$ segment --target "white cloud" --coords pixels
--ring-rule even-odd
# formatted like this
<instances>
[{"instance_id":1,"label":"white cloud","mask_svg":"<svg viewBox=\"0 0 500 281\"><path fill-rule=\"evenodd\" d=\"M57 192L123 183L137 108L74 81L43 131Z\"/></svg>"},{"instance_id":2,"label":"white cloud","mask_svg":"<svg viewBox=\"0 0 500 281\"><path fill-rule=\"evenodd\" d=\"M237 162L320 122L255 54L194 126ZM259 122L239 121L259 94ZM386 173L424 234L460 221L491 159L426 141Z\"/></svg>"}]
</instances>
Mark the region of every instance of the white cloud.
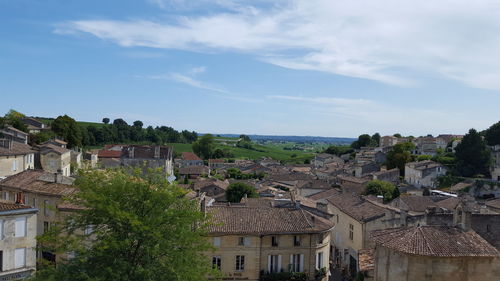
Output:
<instances>
[{"instance_id":1,"label":"white cloud","mask_svg":"<svg viewBox=\"0 0 500 281\"><path fill-rule=\"evenodd\" d=\"M474 1L462 0L420 1L382 0L374 1L352 0L297 0L275 6L268 5L264 8L253 7L254 2L219 0L214 6L226 8L220 12L202 16L180 17L173 24L158 21L136 20L78 20L66 23L64 28L58 28L56 32L63 33L78 31L92 34L102 39L111 41L126 47L141 46L160 48L205 51L230 51L247 53L267 62L288 68L314 70L401 85L410 85L419 81L417 74L442 77L457 80L474 87L500 90L500 39L497 35L500 28L500 2L489 0ZM161 0L150 0L160 3L167 3Z\"/></svg>"}]
</instances>

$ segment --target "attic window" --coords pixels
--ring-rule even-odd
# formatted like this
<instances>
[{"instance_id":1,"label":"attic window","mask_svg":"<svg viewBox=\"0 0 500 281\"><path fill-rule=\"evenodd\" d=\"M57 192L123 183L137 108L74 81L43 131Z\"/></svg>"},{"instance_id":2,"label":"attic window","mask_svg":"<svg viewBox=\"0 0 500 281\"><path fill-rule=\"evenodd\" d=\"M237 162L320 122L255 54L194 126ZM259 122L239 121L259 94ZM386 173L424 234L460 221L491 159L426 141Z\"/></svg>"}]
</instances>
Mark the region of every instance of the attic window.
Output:
<instances>
[{"instance_id":1,"label":"attic window","mask_svg":"<svg viewBox=\"0 0 500 281\"><path fill-rule=\"evenodd\" d=\"M272 236L271 239L272 239L271 243L273 247L277 247L278 245L278 237L276 236Z\"/></svg>"}]
</instances>

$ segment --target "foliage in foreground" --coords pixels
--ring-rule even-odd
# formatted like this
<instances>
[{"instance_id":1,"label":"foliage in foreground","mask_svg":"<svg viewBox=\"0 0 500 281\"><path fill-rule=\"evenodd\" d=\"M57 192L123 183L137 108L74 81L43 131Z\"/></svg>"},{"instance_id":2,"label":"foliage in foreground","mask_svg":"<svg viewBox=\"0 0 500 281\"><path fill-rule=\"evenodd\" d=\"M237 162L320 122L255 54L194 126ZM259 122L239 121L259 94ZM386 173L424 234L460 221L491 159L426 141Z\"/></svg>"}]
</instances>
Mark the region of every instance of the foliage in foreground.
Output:
<instances>
[{"instance_id":1,"label":"foliage in foreground","mask_svg":"<svg viewBox=\"0 0 500 281\"><path fill-rule=\"evenodd\" d=\"M200 253L212 248L203 237L207 224L204 214L199 211L194 202L185 198L183 190L173 185L169 185L160 173L152 173L145 176L130 175L122 171L83 171L75 183L80 191L70 201L86 208L73 214L62 224L38 239L46 250L52 250L58 254L72 252L75 258L58 263L57 267L47 266L38 271L35 280L101 281L108 280L206 280L207 274L213 274L208 259ZM90 234L80 231L91 225L94 231Z\"/></svg>"}]
</instances>

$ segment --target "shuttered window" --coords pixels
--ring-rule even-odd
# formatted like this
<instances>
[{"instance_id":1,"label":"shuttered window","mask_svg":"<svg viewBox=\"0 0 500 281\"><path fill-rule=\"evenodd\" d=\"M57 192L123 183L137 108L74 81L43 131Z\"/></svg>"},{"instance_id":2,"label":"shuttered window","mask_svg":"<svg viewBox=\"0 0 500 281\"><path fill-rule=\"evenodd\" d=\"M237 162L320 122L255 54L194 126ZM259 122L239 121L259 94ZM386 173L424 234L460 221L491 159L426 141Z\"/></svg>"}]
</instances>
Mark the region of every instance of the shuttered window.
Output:
<instances>
[{"instance_id":1,"label":"shuttered window","mask_svg":"<svg viewBox=\"0 0 500 281\"><path fill-rule=\"evenodd\" d=\"M22 217L20 218L16 218L15 225L15 237L25 237L26 235L26 217Z\"/></svg>"},{"instance_id":2,"label":"shuttered window","mask_svg":"<svg viewBox=\"0 0 500 281\"><path fill-rule=\"evenodd\" d=\"M14 254L14 267L16 268L20 268L25 267L26 261L26 248L16 248Z\"/></svg>"}]
</instances>

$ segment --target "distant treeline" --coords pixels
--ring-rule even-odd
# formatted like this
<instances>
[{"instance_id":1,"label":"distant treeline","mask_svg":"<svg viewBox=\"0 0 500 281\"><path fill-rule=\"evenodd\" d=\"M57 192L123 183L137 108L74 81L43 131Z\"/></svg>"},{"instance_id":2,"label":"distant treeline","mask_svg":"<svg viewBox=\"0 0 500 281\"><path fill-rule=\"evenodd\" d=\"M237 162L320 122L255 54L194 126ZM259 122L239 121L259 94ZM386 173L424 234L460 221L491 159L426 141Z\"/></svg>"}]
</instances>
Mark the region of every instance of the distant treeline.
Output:
<instances>
[{"instance_id":1,"label":"distant treeline","mask_svg":"<svg viewBox=\"0 0 500 281\"><path fill-rule=\"evenodd\" d=\"M324 143L341 144L339 145L345 144L349 145L357 139L351 138L330 137L308 136L289 136L267 135L247 135L253 141L270 141L285 142L308 143ZM218 136L225 137L232 137L236 138L240 136L236 134L218 134Z\"/></svg>"},{"instance_id":2,"label":"distant treeline","mask_svg":"<svg viewBox=\"0 0 500 281\"><path fill-rule=\"evenodd\" d=\"M130 125L121 118L116 119L111 123L109 118L103 118L103 124L78 122L74 119L67 115L54 118L37 118L41 121L50 126L50 130L46 130L39 133L30 135L30 144L34 145L56 137L60 138L68 142L68 147L97 146L116 143L142 143L155 144L178 143L192 143L196 141L198 137L197 133L184 130L180 132L168 126L158 126L154 127L150 126L143 128L143 122L139 120L135 121ZM10 125L22 131L28 132L27 126L22 121L25 116L21 113L11 109L4 117L0 117L0 127Z\"/></svg>"}]
</instances>

